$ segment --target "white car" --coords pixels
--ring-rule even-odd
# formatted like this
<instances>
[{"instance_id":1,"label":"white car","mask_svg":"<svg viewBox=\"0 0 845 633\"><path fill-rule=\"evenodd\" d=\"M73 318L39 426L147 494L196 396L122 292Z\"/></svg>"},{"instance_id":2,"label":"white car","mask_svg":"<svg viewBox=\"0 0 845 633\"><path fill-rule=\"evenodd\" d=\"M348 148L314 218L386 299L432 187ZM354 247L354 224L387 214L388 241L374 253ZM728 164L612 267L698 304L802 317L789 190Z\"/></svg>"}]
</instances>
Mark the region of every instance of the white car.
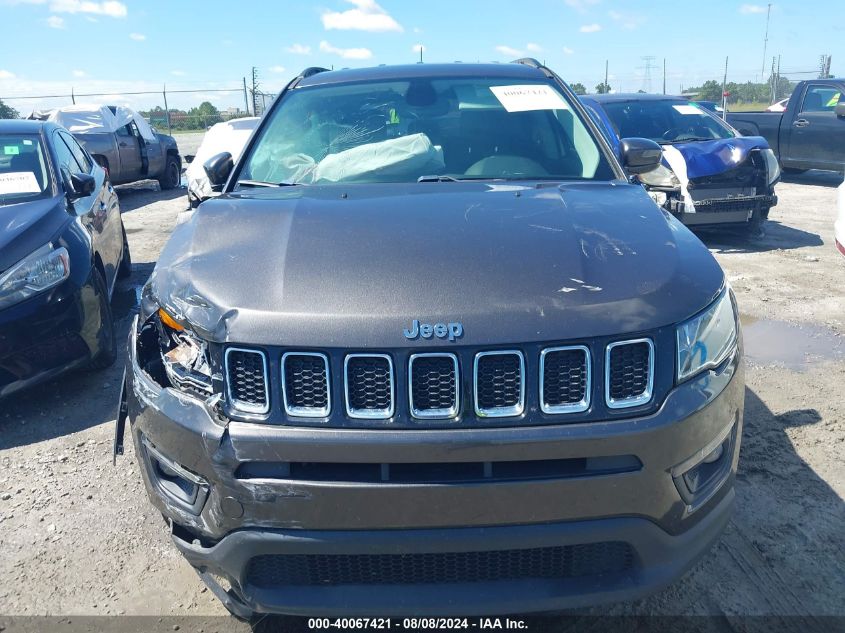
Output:
<instances>
[{"instance_id":1,"label":"white car","mask_svg":"<svg viewBox=\"0 0 845 633\"><path fill-rule=\"evenodd\" d=\"M215 195L204 169L204 163L209 159L222 152L228 152L232 155L232 159L236 162L260 118L256 117L247 117L214 124L205 134L201 144L186 171L188 186L188 197L191 208L198 206L202 201Z\"/></svg>"},{"instance_id":2,"label":"white car","mask_svg":"<svg viewBox=\"0 0 845 633\"><path fill-rule=\"evenodd\" d=\"M785 112L789 98L785 98L773 104L766 108L766 111L773 112Z\"/></svg>"},{"instance_id":3,"label":"white car","mask_svg":"<svg viewBox=\"0 0 845 633\"><path fill-rule=\"evenodd\" d=\"M845 256L845 181L838 187L837 206L838 212L834 227L835 244L842 255Z\"/></svg>"}]
</instances>

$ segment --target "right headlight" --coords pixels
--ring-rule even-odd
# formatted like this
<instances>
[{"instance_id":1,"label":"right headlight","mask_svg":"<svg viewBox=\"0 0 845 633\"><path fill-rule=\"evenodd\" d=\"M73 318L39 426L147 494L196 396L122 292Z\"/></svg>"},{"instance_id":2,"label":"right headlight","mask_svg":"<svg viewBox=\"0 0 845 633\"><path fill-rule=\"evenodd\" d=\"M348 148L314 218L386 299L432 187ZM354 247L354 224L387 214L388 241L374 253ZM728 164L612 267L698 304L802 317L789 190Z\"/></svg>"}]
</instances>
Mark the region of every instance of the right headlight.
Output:
<instances>
[{"instance_id":1,"label":"right headlight","mask_svg":"<svg viewBox=\"0 0 845 633\"><path fill-rule=\"evenodd\" d=\"M677 380L681 382L706 369L717 367L729 356L737 342L737 326L735 313L729 289L726 288L717 300L701 313L678 326L677 331Z\"/></svg>"},{"instance_id":2,"label":"right headlight","mask_svg":"<svg viewBox=\"0 0 845 633\"><path fill-rule=\"evenodd\" d=\"M680 186L680 181L672 170L661 163L658 167L653 170L638 175L639 180L644 184L650 186L668 188L676 188Z\"/></svg>"},{"instance_id":3,"label":"right headlight","mask_svg":"<svg viewBox=\"0 0 845 633\"><path fill-rule=\"evenodd\" d=\"M781 177L781 171L779 162L772 149L762 149L761 153L766 163L767 175L767 184L770 185L776 182Z\"/></svg>"},{"instance_id":4,"label":"right headlight","mask_svg":"<svg viewBox=\"0 0 845 633\"><path fill-rule=\"evenodd\" d=\"M0 277L0 309L13 305L56 286L68 278L70 271L69 256L68 251L63 247L55 248L49 242L13 266Z\"/></svg>"}]
</instances>

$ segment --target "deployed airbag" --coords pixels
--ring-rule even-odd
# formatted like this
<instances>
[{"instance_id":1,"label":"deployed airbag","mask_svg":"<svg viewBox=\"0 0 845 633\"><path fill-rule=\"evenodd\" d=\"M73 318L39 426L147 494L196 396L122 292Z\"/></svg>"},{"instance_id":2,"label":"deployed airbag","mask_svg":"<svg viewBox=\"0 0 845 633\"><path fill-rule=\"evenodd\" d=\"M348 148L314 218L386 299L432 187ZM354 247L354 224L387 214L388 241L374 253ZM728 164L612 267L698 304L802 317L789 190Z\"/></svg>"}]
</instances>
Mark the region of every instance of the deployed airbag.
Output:
<instances>
[{"instance_id":1,"label":"deployed airbag","mask_svg":"<svg viewBox=\"0 0 845 633\"><path fill-rule=\"evenodd\" d=\"M441 171L445 166L442 148L433 145L425 134L419 133L383 141L359 146L334 154L329 154L318 163L314 171L314 183L324 183L364 179L369 176L390 177L428 169L435 173Z\"/></svg>"}]
</instances>

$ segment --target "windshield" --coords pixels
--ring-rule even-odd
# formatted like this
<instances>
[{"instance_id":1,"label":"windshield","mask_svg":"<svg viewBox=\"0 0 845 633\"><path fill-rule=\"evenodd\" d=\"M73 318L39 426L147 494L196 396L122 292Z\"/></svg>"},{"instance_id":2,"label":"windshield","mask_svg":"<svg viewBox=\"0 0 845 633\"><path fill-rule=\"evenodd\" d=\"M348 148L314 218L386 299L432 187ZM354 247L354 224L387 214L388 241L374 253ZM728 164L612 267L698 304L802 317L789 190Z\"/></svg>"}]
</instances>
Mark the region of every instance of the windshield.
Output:
<instances>
[{"instance_id":1,"label":"windshield","mask_svg":"<svg viewBox=\"0 0 845 633\"><path fill-rule=\"evenodd\" d=\"M574 112L566 97L548 82L519 82L482 78L370 82L298 88L285 95L247 157L239 177L240 186L268 183L276 184L414 182L424 179L440 180L525 179L611 179L616 176L589 131Z\"/></svg>"},{"instance_id":2,"label":"windshield","mask_svg":"<svg viewBox=\"0 0 845 633\"><path fill-rule=\"evenodd\" d=\"M51 196L49 174L40 138L38 134L0 134L0 204L12 204Z\"/></svg>"},{"instance_id":3,"label":"windshield","mask_svg":"<svg viewBox=\"0 0 845 633\"><path fill-rule=\"evenodd\" d=\"M620 138L643 137L662 144L702 140L709 140L733 138L735 135L731 128L696 104L678 100L639 100L635 101L606 102L602 104L616 131Z\"/></svg>"}]
</instances>

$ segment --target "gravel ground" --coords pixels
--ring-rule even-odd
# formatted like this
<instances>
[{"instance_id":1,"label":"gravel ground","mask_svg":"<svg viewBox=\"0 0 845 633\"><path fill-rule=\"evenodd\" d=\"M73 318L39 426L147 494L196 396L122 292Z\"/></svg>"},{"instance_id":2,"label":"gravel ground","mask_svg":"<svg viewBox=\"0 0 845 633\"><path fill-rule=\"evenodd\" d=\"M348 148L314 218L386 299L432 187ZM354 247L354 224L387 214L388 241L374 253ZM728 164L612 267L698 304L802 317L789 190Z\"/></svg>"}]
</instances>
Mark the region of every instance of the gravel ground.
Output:
<instances>
[{"instance_id":1,"label":"gravel ground","mask_svg":"<svg viewBox=\"0 0 845 633\"><path fill-rule=\"evenodd\" d=\"M845 373L845 299L845 262L832 245L836 176L813 172L778 186L780 204L772 211L766 238L751 243L723 231L702 235L727 272L742 309L748 356L745 431L737 485L738 509L722 540L691 573L661 593L639 602L614 605L599 612L616 614L807 615L845 614L845 467L845 408L841 396ZM112 467L111 442L123 359L104 373L72 373L3 403L0 418L0 615L45 615L147 614L160 616L225 614L224 610L172 546L160 516L148 504L132 448ZM121 203L134 261L133 275L114 298L120 336L125 339L138 288L148 276L185 202L184 190L160 192L153 187L120 187ZM246 630L245 625L226 619L228 630Z\"/></svg>"}]
</instances>

